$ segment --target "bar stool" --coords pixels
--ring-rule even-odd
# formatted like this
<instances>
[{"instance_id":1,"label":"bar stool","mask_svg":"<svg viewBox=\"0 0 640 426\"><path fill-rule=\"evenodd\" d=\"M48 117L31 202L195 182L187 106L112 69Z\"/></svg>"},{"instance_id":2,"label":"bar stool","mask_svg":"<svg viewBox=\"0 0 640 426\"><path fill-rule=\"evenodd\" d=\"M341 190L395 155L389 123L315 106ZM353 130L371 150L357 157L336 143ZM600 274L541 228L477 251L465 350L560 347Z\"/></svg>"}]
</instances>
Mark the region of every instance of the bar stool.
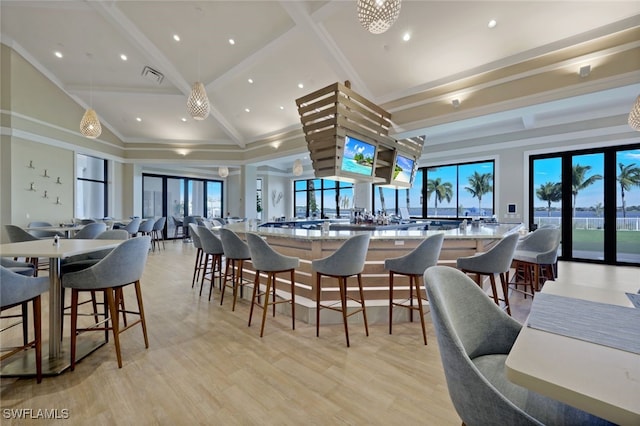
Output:
<instances>
[{"instance_id":1,"label":"bar stool","mask_svg":"<svg viewBox=\"0 0 640 426\"><path fill-rule=\"evenodd\" d=\"M277 304L290 303L291 307L292 329L295 330L295 270L299 265L299 258L283 255L275 251L260 235L253 233L247 233L246 238L255 272L254 285L248 325L249 327L251 323L254 306L259 305L263 310L260 337L263 337L268 307L271 305L273 310L273 316L275 317ZM290 298L286 298L276 299L276 274L287 272L290 274ZM267 281L264 293L259 290L260 284L260 273L263 272L267 274ZM264 296L264 302L260 305L260 297Z\"/></svg>"},{"instance_id":2,"label":"bar stool","mask_svg":"<svg viewBox=\"0 0 640 426\"><path fill-rule=\"evenodd\" d=\"M229 286L233 291L233 298L232 311L234 311L237 299L238 289L243 287L250 282L243 279L243 269L244 261L251 259L250 251L248 246L239 236L229 229L220 228L220 238L222 242L224 253L226 259L221 298L220 304L223 304L225 289ZM231 278L229 281L229 268L231 268Z\"/></svg>"},{"instance_id":3,"label":"bar stool","mask_svg":"<svg viewBox=\"0 0 640 426\"><path fill-rule=\"evenodd\" d=\"M481 276L489 275L494 301L499 307L500 303L496 287L495 278L495 274L500 274L501 285L503 293L503 300L508 314L511 315L508 294L508 287L505 275L509 270L511 265L519 235L515 232L504 237L488 251L467 257L461 257L457 259L457 268L463 272L475 274L477 284L482 288Z\"/></svg>"},{"instance_id":4,"label":"bar stool","mask_svg":"<svg viewBox=\"0 0 640 426\"><path fill-rule=\"evenodd\" d=\"M547 279L554 280L556 275L554 268L557 261L557 254L561 238L561 231L557 228L539 228L519 241L514 252L513 263L515 270L515 280L510 283L513 284L516 291L522 291L517 288L519 284L525 286L524 294L533 296L535 292L540 290L540 287ZM531 293L526 292L526 287L531 287Z\"/></svg>"},{"instance_id":5,"label":"bar stool","mask_svg":"<svg viewBox=\"0 0 640 426\"><path fill-rule=\"evenodd\" d=\"M350 347L347 321L348 317L362 311L366 335L369 336L368 326L361 275L363 271L370 238L370 233L356 235L350 238L332 254L324 258L312 260L312 268L316 273L316 336L319 337L320 309L328 309L342 313L347 347ZM323 276L337 278L340 292L340 301L326 305L321 304L321 278ZM347 277L357 275L358 286L360 298L358 299L348 296ZM347 308L347 299L356 302L361 306L348 313Z\"/></svg>"},{"instance_id":6,"label":"bar stool","mask_svg":"<svg viewBox=\"0 0 640 426\"><path fill-rule=\"evenodd\" d=\"M196 257L194 266L194 270L192 280L192 288L194 287L196 282L200 279L200 272L204 269L203 260L203 249L201 240L198 233L197 226L193 223L189 223L188 225L191 231L192 240L193 244L196 249Z\"/></svg>"},{"instance_id":7,"label":"bar stool","mask_svg":"<svg viewBox=\"0 0 640 426\"><path fill-rule=\"evenodd\" d=\"M201 296L204 281L205 281L209 268L209 264L211 265L210 280L209 301L211 299L216 273L217 272L218 277L221 287L222 279L222 273L221 268L224 251L221 240L209 229L205 226L198 226L196 230L192 233L193 239L199 238L204 258L202 265L203 270L201 279L200 294ZM210 255L211 256L210 263L209 260Z\"/></svg>"},{"instance_id":8,"label":"bar stool","mask_svg":"<svg viewBox=\"0 0 640 426\"><path fill-rule=\"evenodd\" d=\"M20 274L0 265L0 299L1 303L0 307L0 311L19 306L23 306L23 314L19 315L3 315L1 318L23 317L25 312L24 307L25 303L32 302L33 306L34 320L34 340L30 341L25 341L22 346L10 348L3 348L3 352L7 351L0 357L0 361L29 348L35 348L36 374L37 383L40 383L42 379L42 357L41 344L42 340L41 325L41 294L49 290L49 279L46 277L31 277Z\"/></svg>"},{"instance_id":9,"label":"bar stool","mask_svg":"<svg viewBox=\"0 0 640 426\"><path fill-rule=\"evenodd\" d=\"M385 260L384 269L389 271L389 334L392 334L393 314L393 307L397 306L409 309L410 321L413 322L413 311L418 310L421 322L424 344L427 345L427 338L422 299L427 300L426 295L420 287L420 279L423 275L426 269L437 264L444 238L444 233L439 233L428 237L409 253L401 257L391 258ZM409 277L409 297L401 302L394 302L394 274L404 275ZM413 304L414 297L416 298L417 306ZM409 304L405 304L408 300Z\"/></svg>"}]
</instances>

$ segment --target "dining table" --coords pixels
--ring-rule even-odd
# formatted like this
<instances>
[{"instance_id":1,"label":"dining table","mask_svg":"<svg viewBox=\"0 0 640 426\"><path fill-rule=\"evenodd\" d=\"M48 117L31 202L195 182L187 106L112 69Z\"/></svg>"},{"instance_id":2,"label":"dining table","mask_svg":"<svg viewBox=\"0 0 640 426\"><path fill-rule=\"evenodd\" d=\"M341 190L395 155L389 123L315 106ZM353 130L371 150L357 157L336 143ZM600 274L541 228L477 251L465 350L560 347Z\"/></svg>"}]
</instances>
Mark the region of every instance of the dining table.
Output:
<instances>
[{"instance_id":1,"label":"dining table","mask_svg":"<svg viewBox=\"0 0 640 426\"><path fill-rule=\"evenodd\" d=\"M47 353L45 346L48 346L48 357L43 356L42 365L44 375L58 375L71 365L68 352L62 342L61 325L63 317L61 294L61 261L68 257L105 249L116 248L123 240L79 239L59 239L57 244L51 239L37 240L0 244L0 256L16 258L49 258L49 271L48 314L49 318L48 327L48 341L43 342L43 354ZM0 371L1 376L17 376L34 374L27 362L18 360L14 362L10 360L3 364ZM84 347L79 347L78 358L85 356L104 343L104 340L96 343L91 343Z\"/></svg>"},{"instance_id":2,"label":"dining table","mask_svg":"<svg viewBox=\"0 0 640 426\"><path fill-rule=\"evenodd\" d=\"M564 283L559 281L548 281L534 299L530 313L507 358L505 365L507 378L512 382L620 425L640 425L640 293L640 283L610 283L597 286Z\"/></svg>"}]
</instances>

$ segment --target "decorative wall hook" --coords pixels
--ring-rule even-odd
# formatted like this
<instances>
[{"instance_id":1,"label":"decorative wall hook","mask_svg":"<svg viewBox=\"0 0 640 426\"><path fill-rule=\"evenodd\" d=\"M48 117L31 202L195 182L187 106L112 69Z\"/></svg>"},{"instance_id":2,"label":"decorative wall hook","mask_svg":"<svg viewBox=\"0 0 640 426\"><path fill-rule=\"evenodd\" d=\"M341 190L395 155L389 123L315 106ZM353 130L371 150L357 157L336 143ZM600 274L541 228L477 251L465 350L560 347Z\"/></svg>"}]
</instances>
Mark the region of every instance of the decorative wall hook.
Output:
<instances>
[{"instance_id":1,"label":"decorative wall hook","mask_svg":"<svg viewBox=\"0 0 640 426\"><path fill-rule=\"evenodd\" d=\"M30 159L29 164L27 167L31 169L35 169L35 167L33 165L33 161L31 160Z\"/></svg>"},{"instance_id":2,"label":"decorative wall hook","mask_svg":"<svg viewBox=\"0 0 640 426\"><path fill-rule=\"evenodd\" d=\"M62 184L61 179L60 181L60 177L57 177L57 179L55 183L58 184Z\"/></svg>"},{"instance_id":3,"label":"decorative wall hook","mask_svg":"<svg viewBox=\"0 0 640 426\"><path fill-rule=\"evenodd\" d=\"M31 181L30 186L28 190L31 191L36 191L36 189L34 185L34 182L32 182Z\"/></svg>"},{"instance_id":4,"label":"decorative wall hook","mask_svg":"<svg viewBox=\"0 0 640 426\"><path fill-rule=\"evenodd\" d=\"M45 190L44 193L43 198L49 198L48 195L47 190Z\"/></svg>"},{"instance_id":5,"label":"decorative wall hook","mask_svg":"<svg viewBox=\"0 0 640 426\"><path fill-rule=\"evenodd\" d=\"M47 178L51 177L47 174L47 169L44 169L44 172L43 177Z\"/></svg>"}]
</instances>

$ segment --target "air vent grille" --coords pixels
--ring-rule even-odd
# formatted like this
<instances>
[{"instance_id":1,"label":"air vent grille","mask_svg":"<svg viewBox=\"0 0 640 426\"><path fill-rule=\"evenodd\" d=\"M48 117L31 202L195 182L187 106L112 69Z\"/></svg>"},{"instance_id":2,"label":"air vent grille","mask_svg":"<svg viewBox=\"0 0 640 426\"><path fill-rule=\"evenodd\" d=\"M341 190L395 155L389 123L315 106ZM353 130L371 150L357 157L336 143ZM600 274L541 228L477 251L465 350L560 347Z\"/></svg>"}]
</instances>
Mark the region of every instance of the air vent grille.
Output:
<instances>
[{"instance_id":1,"label":"air vent grille","mask_svg":"<svg viewBox=\"0 0 640 426\"><path fill-rule=\"evenodd\" d=\"M164 75L160 72L148 66L145 66L142 71L141 75L146 79L155 83L160 84L161 84L164 78Z\"/></svg>"}]
</instances>

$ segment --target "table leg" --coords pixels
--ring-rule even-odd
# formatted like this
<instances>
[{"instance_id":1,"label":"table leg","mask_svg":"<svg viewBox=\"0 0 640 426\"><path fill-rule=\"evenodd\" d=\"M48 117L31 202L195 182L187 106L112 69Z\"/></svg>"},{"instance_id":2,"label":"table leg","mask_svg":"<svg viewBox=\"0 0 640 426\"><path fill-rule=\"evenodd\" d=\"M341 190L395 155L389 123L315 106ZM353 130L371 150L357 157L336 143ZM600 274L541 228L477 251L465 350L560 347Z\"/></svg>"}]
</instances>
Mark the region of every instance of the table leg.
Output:
<instances>
[{"instance_id":1,"label":"table leg","mask_svg":"<svg viewBox=\"0 0 640 426\"><path fill-rule=\"evenodd\" d=\"M61 288L60 263L60 259L56 258L50 258L49 265L49 276L50 280L49 303L49 357L53 359L59 358L61 353L61 342L60 327L62 319L61 316L62 311Z\"/></svg>"}]
</instances>

